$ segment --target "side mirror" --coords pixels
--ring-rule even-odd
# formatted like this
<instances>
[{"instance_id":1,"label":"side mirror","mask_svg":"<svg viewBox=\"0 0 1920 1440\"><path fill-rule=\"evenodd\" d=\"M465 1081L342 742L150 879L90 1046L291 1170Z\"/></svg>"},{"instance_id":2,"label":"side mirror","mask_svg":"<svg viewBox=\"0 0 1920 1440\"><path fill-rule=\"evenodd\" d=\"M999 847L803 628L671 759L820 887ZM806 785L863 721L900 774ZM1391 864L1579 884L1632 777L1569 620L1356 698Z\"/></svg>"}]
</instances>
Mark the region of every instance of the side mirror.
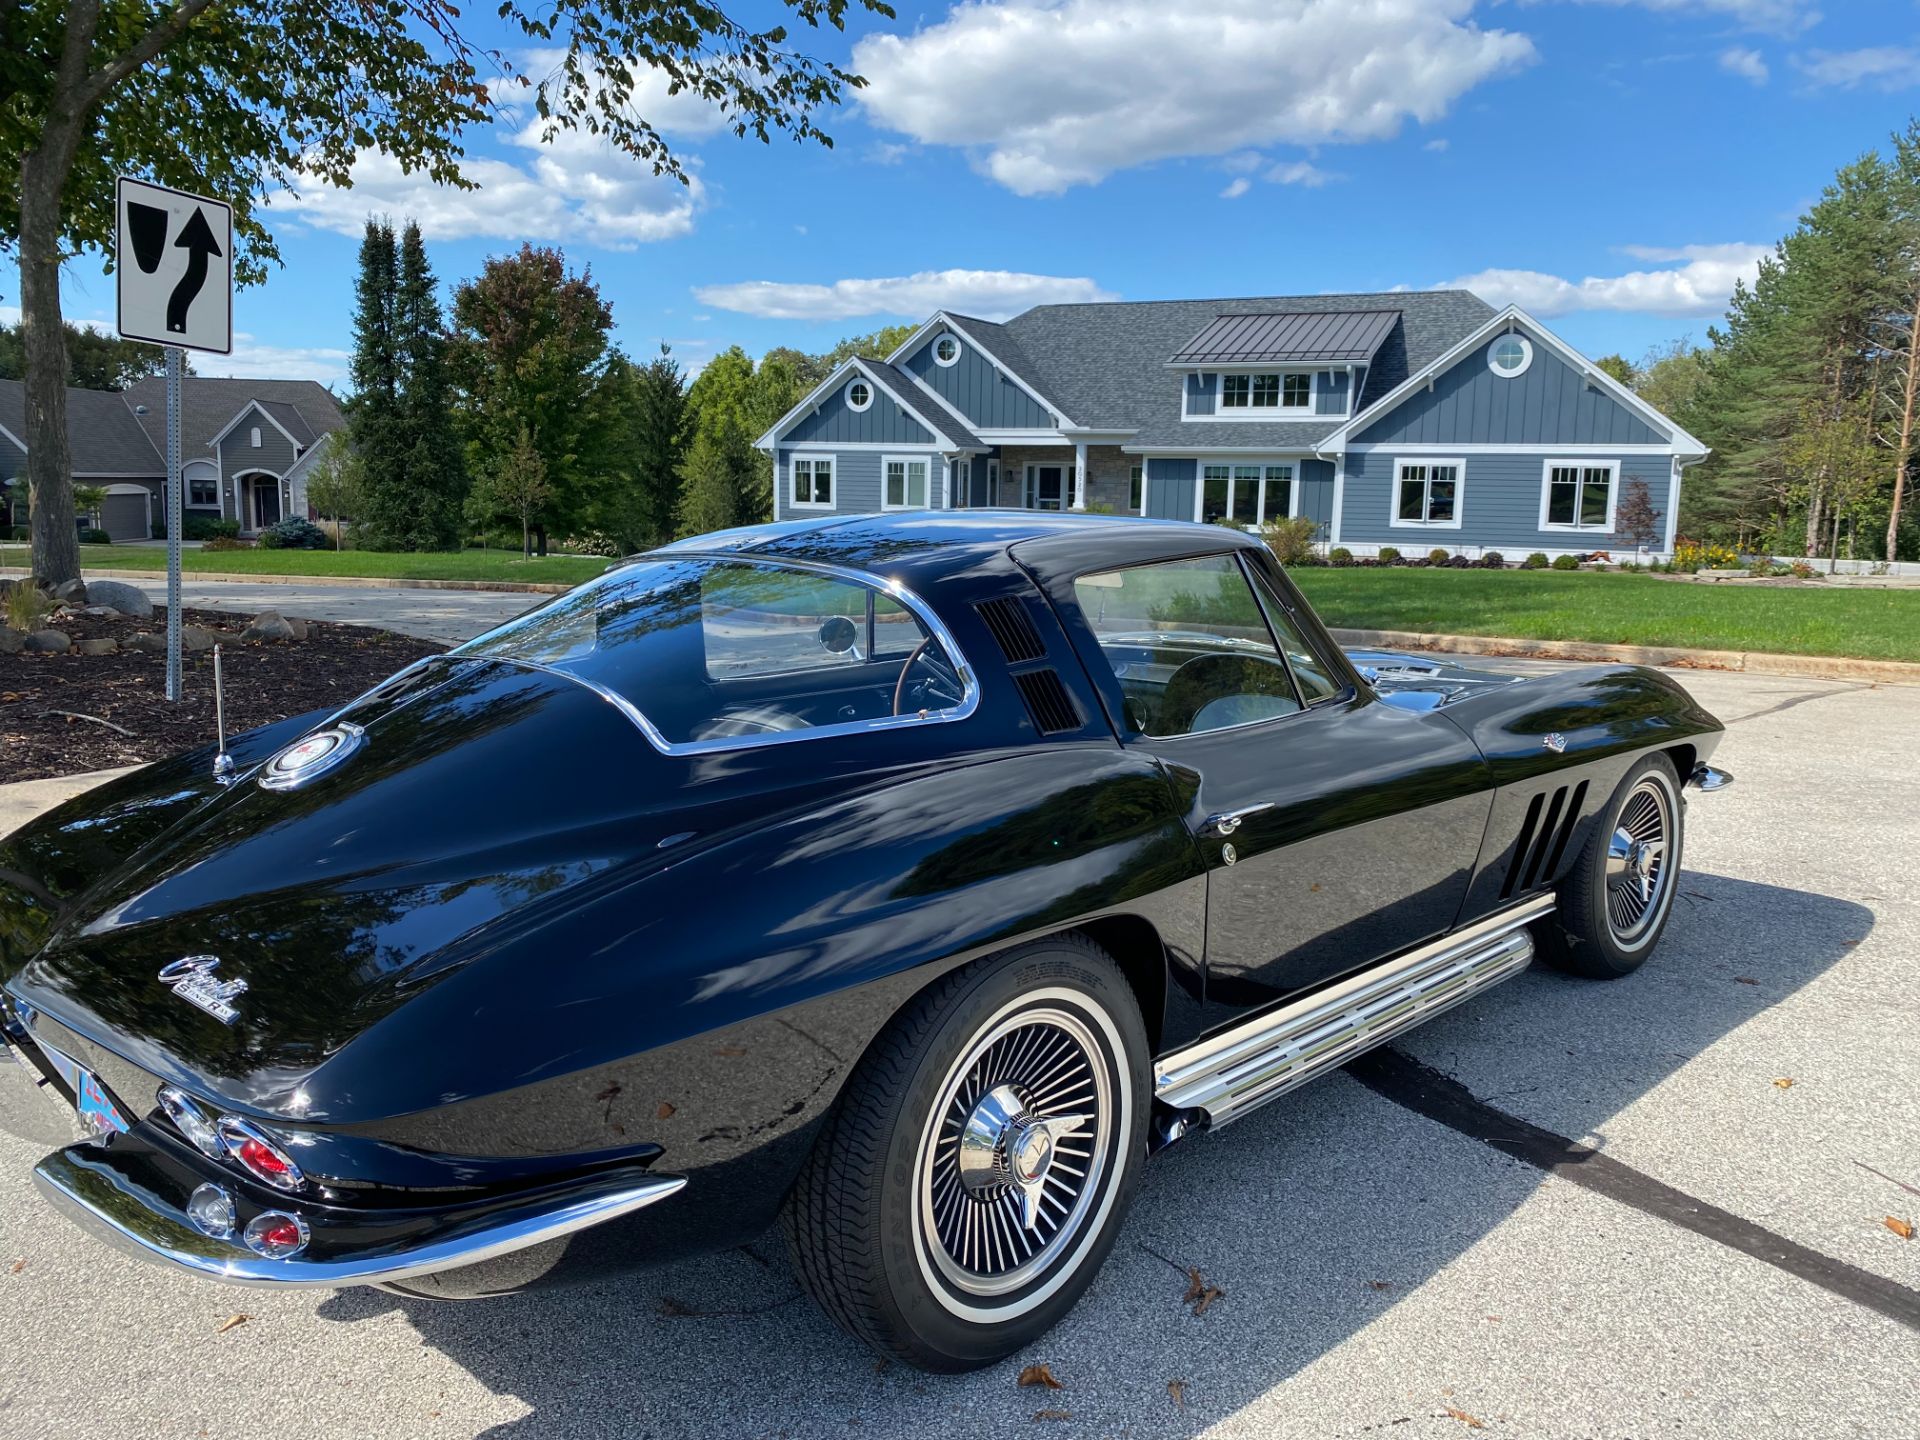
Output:
<instances>
[{"instance_id":1,"label":"side mirror","mask_svg":"<svg viewBox=\"0 0 1920 1440\"><path fill-rule=\"evenodd\" d=\"M822 622L818 631L818 638L823 647L831 653L842 654L852 650L857 643L858 632L852 620L844 616L831 616Z\"/></svg>"}]
</instances>

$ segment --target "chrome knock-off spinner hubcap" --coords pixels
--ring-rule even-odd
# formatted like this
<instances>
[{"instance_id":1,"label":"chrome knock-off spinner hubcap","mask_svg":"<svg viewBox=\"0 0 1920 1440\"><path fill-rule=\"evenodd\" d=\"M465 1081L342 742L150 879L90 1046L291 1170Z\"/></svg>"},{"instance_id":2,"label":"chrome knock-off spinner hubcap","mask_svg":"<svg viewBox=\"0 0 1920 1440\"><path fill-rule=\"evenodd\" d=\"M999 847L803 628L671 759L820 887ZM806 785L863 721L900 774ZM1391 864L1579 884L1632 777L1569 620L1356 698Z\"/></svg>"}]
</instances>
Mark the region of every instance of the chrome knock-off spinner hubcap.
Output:
<instances>
[{"instance_id":1,"label":"chrome knock-off spinner hubcap","mask_svg":"<svg viewBox=\"0 0 1920 1440\"><path fill-rule=\"evenodd\" d=\"M987 1093L968 1117L960 1135L958 1162L959 1179L970 1195L991 1200L1010 1186L1018 1192L1021 1225L1037 1234L1055 1160L1062 1154L1060 1142L1086 1129L1090 1118L1084 1114L1058 1114L1043 1117L1029 1114L1019 1090L1003 1083Z\"/></svg>"},{"instance_id":2,"label":"chrome knock-off spinner hubcap","mask_svg":"<svg viewBox=\"0 0 1920 1440\"><path fill-rule=\"evenodd\" d=\"M1617 941L1630 944L1643 936L1661 914L1670 873L1667 858L1673 837L1673 799L1667 787L1651 776L1635 786L1622 806L1609 842L1606 863L1606 902L1609 924Z\"/></svg>"}]
</instances>

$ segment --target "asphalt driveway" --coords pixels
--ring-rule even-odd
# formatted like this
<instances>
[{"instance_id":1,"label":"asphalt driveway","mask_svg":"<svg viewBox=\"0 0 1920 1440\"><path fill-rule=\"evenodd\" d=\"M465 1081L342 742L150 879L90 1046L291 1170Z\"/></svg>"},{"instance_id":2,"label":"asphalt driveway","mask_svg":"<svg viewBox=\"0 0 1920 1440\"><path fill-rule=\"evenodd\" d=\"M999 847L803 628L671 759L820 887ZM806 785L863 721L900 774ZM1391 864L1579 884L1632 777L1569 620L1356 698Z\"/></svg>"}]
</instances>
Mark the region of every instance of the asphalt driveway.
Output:
<instances>
[{"instance_id":1,"label":"asphalt driveway","mask_svg":"<svg viewBox=\"0 0 1920 1440\"><path fill-rule=\"evenodd\" d=\"M106 1252L38 1203L24 1174L38 1152L0 1135L0 1436L564 1436L1125 1435L1466 1437L1901 1436L1920 1434L1920 1240L1900 1240L1884 1218L1919 1219L1920 1163L1920 689L1701 673L1686 681L1732 727L1719 757L1740 783L1693 805L1681 898L1659 955L1639 976L1605 986L1536 970L1435 1021L1391 1051L1155 1160L1111 1262L1068 1323L1016 1361L955 1380L879 1364L800 1299L778 1241L576 1291L442 1307L369 1292L297 1295L215 1289ZM1191 1265L1225 1293L1202 1314L1183 1304ZM1043 1361L1064 1389L1019 1389L1020 1366Z\"/></svg>"}]
</instances>

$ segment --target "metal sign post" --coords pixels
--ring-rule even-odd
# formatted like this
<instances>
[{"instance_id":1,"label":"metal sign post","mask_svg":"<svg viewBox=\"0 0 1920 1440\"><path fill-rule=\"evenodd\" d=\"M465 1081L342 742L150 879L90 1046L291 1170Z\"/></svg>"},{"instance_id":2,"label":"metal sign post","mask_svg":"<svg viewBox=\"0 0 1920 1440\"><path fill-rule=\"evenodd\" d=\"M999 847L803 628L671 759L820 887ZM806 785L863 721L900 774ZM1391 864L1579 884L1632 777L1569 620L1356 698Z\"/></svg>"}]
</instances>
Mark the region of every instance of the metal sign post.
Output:
<instances>
[{"instance_id":1,"label":"metal sign post","mask_svg":"<svg viewBox=\"0 0 1920 1440\"><path fill-rule=\"evenodd\" d=\"M173 702L182 695L182 393L186 348L223 354L231 353L232 209L223 202L121 176L118 181L116 255L118 335L166 347L166 474L164 502L167 524L166 697Z\"/></svg>"}]
</instances>

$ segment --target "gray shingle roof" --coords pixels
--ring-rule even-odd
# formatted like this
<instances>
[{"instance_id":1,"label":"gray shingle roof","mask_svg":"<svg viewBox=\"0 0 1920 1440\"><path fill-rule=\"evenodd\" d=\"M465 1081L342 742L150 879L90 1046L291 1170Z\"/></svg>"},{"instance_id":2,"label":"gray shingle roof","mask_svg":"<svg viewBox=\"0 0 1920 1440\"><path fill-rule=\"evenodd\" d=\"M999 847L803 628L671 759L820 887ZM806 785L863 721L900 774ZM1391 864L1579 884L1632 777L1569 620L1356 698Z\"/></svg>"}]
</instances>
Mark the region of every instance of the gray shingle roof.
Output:
<instances>
[{"instance_id":1,"label":"gray shingle roof","mask_svg":"<svg viewBox=\"0 0 1920 1440\"><path fill-rule=\"evenodd\" d=\"M213 438L251 400L297 412L303 424L299 428L287 421L285 410L276 408L273 414L304 445L319 435L342 427L345 421L338 401L327 388L314 381L188 376L182 390L182 454L189 459L205 454ZM157 452L165 443L165 378L147 376L124 392L129 406L147 406L147 413L139 417Z\"/></svg>"},{"instance_id":2,"label":"gray shingle roof","mask_svg":"<svg viewBox=\"0 0 1920 1440\"><path fill-rule=\"evenodd\" d=\"M67 418L74 473L79 476L164 476L164 458L145 433L122 393L69 388L67 392ZM0 380L0 425L25 443L24 381Z\"/></svg>"},{"instance_id":3,"label":"gray shingle roof","mask_svg":"<svg viewBox=\"0 0 1920 1440\"><path fill-rule=\"evenodd\" d=\"M923 387L908 372L879 360L863 359L862 363L870 367L876 377L895 394L896 398L926 417L959 448L986 449L966 420L936 394Z\"/></svg>"},{"instance_id":4,"label":"gray shingle roof","mask_svg":"<svg viewBox=\"0 0 1920 1440\"><path fill-rule=\"evenodd\" d=\"M1218 316L1170 358L1173 364L1276 363L1369 363L1401 315L1397 308L1390 310L1232 314Z\"/></svg>"},{"instance_id":5,"label":"gray shingle roof","mask_svg":"<svg viewBox=\"0 0 1920 1440\"><path fill-rule=\"evenodd\" d=\"M1338 422L1183 423L1180 417L1180 387L1167 362L1186 342L1221 316L1286 313L1307 314L1389 310L1399 312L1369 365L1361 399L1364 407L1383 395L1491 318L1496 311L1466 290L1057 305L1036 307L995 328L985 342L1015 371L1058 405L1082 428L1137 431L1131 443L1144 446L1289 447L1329 434ZM1002 335L1016 347L1027 364L1018 364L1001 347Z\"/></svg>"}]
</instances>

